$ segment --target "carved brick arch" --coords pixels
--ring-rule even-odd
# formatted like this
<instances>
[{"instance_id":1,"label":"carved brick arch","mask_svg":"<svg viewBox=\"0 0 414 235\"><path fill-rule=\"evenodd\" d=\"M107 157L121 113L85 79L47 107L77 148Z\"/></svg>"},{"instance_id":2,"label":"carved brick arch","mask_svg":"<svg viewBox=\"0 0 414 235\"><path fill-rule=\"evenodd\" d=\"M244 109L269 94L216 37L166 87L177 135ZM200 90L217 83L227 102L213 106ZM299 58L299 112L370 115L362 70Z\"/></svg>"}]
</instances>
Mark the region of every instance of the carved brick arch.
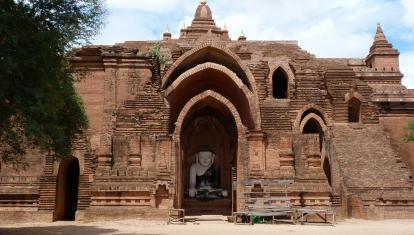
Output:
<instances>
[{"instance_id":1,"label":"carved brick arch","mask_svg":"<svg viewBox=\"0 0 414 235\"><path fill-rule=\"evenodd\" d=\"M254 77L252 73L241 59L234 53L227 48L221 45L214 43L210 42L206 42L198 46L187 52L176 60L171 66L165 74L162 79L162 88L165 89L172 84L175 79L182 73L195 66L201 63L210 62L221 64L225 66L234 72L246 85L253 93L257 98L257 90Z\"/></svg>"},{"instance_id":2,"label":"carved brick arch","mask_svg":"<svg viewBox=\"0 0 414 235\"><path fill-rule=\"evenodd\" d=\"M321 116L318 114L312 112L305 115L301 121L299 129L301 134L305 134L310 133L315 134L319 134L320 147L321 165L322 169L326 176L329 185L332 186L332 175L331 158L327 150L326 144L329 142L330 134L329 136L328 128Z\"/></svg>"},{"instance_id":3,"label":"carved brick arch","mask_svg":"<svg viewBox=\"0 0 414 235\"><path fill-rule=\"evenodd\" d=\"M254 95L233 71L224 66L209 62L207 62L196 66L182 73L165 91L165 96L168 101L171 108L169 127L171 134L174 128L174 123L177 119L180 111L185 105L187 101L201 93L208 90L211 90L219 94L232 102L240 115L241 115L245 125L251 130L259 130L261 125L259 107Z\"/></svg>"},{"instance_id":4,"label":"carved brick arch","mask_svg":"<svg viewBox=\"0 0 414 235\"><path fill-rule=\"evenodd\" d=\"M285 72L286 76L287 76L289 85L291 85L295 83L295 77L294 72L291 66L288 62L269 62L269 70L270 72L268 78L268 82L271 83L272 81L272 76L276 70L281 69Z\"/></svg>"},{"instance_id":5,"label":"carved brick arch","mask_svg":"<svg viewBox=\"0 0 414 235\"><path fill-rule=\"evenodd\" d=\"M332 125L330 120L327 115L323 110L323 109L318 106L315 104L307 104L309 105L305 105L298 113L297 116L293 125L293 131L297 133L301 133L301 125L303 120L310 114L315 114L320 118L319 122L320 120L324 125L324 126L328 127Z\"/></svg>"},{"instance_id":6,"label":"carved brick arch","mask_svg":"<svg viewBox=\"0 0 414 235\"><path fill-rule=\"evenodd\" d=\"M349 92L345 94L345 102L348 103L350 99L351 100L353 98L354 98L358 99L361 103L365 101L363 100L365 100L363 96L358 92L352 91L354 92Z\"/></svg>"},{"instance_id":7,"label":"carved brick arch","mask_svg":"<svg viewBox=\"0 0 414 235\"><path fill-rule=\"evenodd\" d=\"M274 92L275 86L279 85L274 83L275 73L277 72L281 72L286 80L287 81L285 89L286 89L286 98L289 99L291 94L290 92L294 86L295 82L295 78L294 71L291 65L286 61L269 61L269 72L267 85L268 95L267 95L270 99L271 97L275 98Z\"/></svg>"},{"instance_id":8,"label":"carved brick arch","mask_svg":"<svg viewBox=\"0 0 414 235\"><path fill-rule=\"evenodd\" d=\"M318 123L321 128L323 132L325 132L327 131L327 127L323 119L318 115L314 113L310 113L306 115L301 122L300 127L299 129L301 133L303 133L305 125L312 119L313 119Z\"/></svg>"},{"instance_id":9,"label":"carved brick arch","mask_svg":"<svg viewBox=\"0 0 414 235\"><path fill-rule=\"evenodd\" d=\"M246 97L252 98L253 94L252 93L243 82L239 79L235 73L226 67L215 63L207 62L208 63L201 64L181 74L165 91L165 95L168 97L171 92L176 88L186 79L197 73L198 73L203 70L210 69L218 71L223 73L227 75L238 88L242 90Z\"/></svg>"},{"instance_id":10,"label":"carved brick arch","mask_svg":"<svg viewBox=\"0 0 414 235\"><path fill-rule=\"evenodd\" d=\"M201 93L189 100L181 111L175 123L174 137L175 136L179 138L184 120L193 107L200 102L208 98L212 98L218 103L223 105L232 115L236 124L237 129L238 133L244 133L247 127L243 123L242 119L239 114L235 106L227 99L221 95L216 92L211 90L208 90Z\"/></svg>"}]
</instances>

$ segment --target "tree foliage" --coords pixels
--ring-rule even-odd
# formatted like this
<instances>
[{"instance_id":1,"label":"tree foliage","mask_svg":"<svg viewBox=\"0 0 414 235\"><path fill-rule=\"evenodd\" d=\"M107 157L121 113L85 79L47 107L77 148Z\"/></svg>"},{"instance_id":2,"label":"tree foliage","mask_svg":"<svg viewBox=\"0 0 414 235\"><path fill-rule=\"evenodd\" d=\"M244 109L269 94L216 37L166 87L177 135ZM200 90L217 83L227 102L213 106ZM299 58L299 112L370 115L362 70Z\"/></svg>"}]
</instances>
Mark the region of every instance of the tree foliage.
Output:
<instances>
[{"instance_id":1,"label":"tree foliage","mask_svg":"<svg viewBox=\"0 0 414 235\"><path fill-rule=\"evenodd\" d=\"M80 130L87 127L88 122L82 102L75 89L73 72L68 61L68 53L73 47L86 43L101 27L104 14L104 8L102 0L0 0L0 144L1 156L4 161L16 164L23 162L26 148L39 148L44 151L53 151L56 157L68 156L71 152L71 142Z\"/></svg>"},{"instance_id":2,"label":"tree foliage","mask_svg":"<svg viewBox=\"0 0 414 235\"><path fill-rule=\"evenodd\" d=\"M164 55L162 55L161 50L161 49L163 45L161 42L159 42L154 45L154 46L150 48L149 52L150 56L154 59L161 65L165 64L167 61Z\"/></svg>"},{"instance_id":3,"label":"tree foliage","mask_svg":"<svg viewBox=\"0 0 414 235\"><path fill-rule=\"evenodd\" d=\"M406 128L407 133L405 137L404 138L405 141L414 141L414 121L410 122L409 122Z\"/></svg>"}]
</instances>

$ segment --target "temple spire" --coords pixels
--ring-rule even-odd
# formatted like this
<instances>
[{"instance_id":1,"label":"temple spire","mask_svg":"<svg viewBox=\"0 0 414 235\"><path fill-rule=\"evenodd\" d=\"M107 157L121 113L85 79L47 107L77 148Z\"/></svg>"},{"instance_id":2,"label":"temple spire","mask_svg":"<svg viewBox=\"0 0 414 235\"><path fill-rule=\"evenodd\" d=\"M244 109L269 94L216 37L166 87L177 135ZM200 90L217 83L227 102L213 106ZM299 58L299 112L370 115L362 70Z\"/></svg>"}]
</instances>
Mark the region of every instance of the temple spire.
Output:
<instances>
[{"instance_id":1,"label":"temple spire","mask_svg":"<svg viewBox=\"0 0 414 235\"><path fill-rule=\"evenodd\" d=\"M199 6L198 5L194 18L193 22L195 20L209 21L213 20L212 16L212 12L210 8L207 4L207 1L205 0L201 0Z\"/></svg>"},{"instance_id":2,"label":"temple spire","mask_svg":"<svg viewBox=\"0 0 414 235\"><path fill-rule=\"evenodd\" d=\"M377 43L388 43L388 42L385 35L383 31L380 23L377 23L377 28L375 37L374 44Z\"/></svg>"},{"instance_id":3,"label":"temple spire","mask_svg":"<svg viewBox=\"0 0 414 235\"><path fill-rule=\"evenodd\" d=\"M393 48L392 44L388 42L388 41L379 22L377 25L374 41L370 49L369 55L366 58L366 62L367 66L371 68L375 71L388 72L394 72L399 73L399 53L397 49Z\"/></svg>"},{"instance_id":4,"label":"temple spire","mask_svg":"<svg viewBox=\"0 0 414 235\"><path fill-rule=\"evenodd\" d=\"M163 34L163 40L166 41L171 39L172 38L172 34L171 34L169 26L167 25L164 33Z\"/></svg>"},{"instance_id":5,"label":"temple spire","mask_svg":"<svg viewBox=\"0 0 414 235\"><path fill-rule=\"evenodd\" d=\"M227 29L222 29L217 26L213 18L211 10L207 3L207 0L200 0L199 4L194 15L193 20L191 24L188 28L184 28L181 30L181 34L180 38L194 39L198 39L204 37L208 34L214 35L214 37L219 38L223 40L230 40Z\"/></svg>"},{"instance_id":6,"label":"temple spire","mask_svg":"<svg viewBox=\"0 0 414 235\"><path fill-rule=\"evenodd\" d=\"M246 41L247 39L244 33L244 30L241 30L240 37L239 35L238 41Z\"/></svg>"},{"instance_id":7,"label":"temple spire","mask_svg":"<svg viewBox=\"0 0 414 235\"><path fill-rule=\"evenodd\" d=\"M380 54L395 55L399 55L398 50L394 49L391 43L389 43L383 31L380 22L379 24L378 22L375 36L374 41L370 49L370 53L369 57L375 54L379 55Z\"/></svg>"}]
</instances>

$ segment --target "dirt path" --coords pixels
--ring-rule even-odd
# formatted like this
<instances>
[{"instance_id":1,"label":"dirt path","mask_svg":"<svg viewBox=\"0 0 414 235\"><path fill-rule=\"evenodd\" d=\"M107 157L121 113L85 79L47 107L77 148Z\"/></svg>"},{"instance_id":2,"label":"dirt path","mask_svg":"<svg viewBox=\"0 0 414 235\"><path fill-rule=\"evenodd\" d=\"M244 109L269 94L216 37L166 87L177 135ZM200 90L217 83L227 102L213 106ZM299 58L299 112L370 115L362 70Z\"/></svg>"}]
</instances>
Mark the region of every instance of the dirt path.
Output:
<instances>
[{"instance_id":1,"label":"dirt path","mask_svg":"<svg viewBox=\"0 0 414 235\"><path fill-rule=\"evenodd\" d=\"M397 220L373 221L355 220L353 219L338 223L334 226L324 225L291 225L287 224L271 225L256 225L252 226L246 225L235 225L219 221L211 222L189 223L185 225L167 225L163 222L130 220L107 222L95 222L91 223L69 222L41 223L2 225L0 227L0 234L5 235L16 235L27 234L32 235L43 234L47 235L56 234L62 235L71 234L77 235L114 234L130 235L134 234L143 235L167 234L176 235L229 235L233 234L238 235L251 234L258 235L262 234L293 235L315 234L324 235L414 235L414 220Z\"/></svg>"}]
</instances>

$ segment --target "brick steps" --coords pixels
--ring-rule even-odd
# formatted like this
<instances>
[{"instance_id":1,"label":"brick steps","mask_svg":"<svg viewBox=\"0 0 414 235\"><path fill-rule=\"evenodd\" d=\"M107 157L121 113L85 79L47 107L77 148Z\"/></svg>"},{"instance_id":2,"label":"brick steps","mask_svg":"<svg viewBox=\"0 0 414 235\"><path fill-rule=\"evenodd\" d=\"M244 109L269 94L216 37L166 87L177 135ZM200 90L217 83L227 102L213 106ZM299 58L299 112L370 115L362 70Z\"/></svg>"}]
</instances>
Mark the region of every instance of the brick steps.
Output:
<instances>
[{"instance_id":1,"label":"brick steps","mask_svg":"<svg viewBox=\"0 0 414 235\"><path fill-rule=\"evenodd\" d=\"M330 202L333 207L341 207L342 203L342 200L340 195L335 194L331 194L330 197Z\"/></svg>"},{"instance_id":2,"label":"brick steps","mask_svg":"<svg viewBox=\"0 0 414 235\"><path fill-rule=\"evenodd\" d=\"M39 206L39 210L54 210L56 194L56 176L50 175L45 175L40 178L39 197L39 203L38 201Z\"/></svg>"},{"instance_id":3,"label":"brick steps","mask_svg":"<svg viewBox=\"0 0 414 235\"><path fill-rule=\"evenodd\" d=\"M117 118L115 126L118 131L131 131L143 133L167 133L169 122L168 118L169 111L162 97L155 88L148 84L147 84L143 92L131 100L126 100L121 108L117 110Z\"/></svg>"},{"instance_id":4,"label":"brick steps","mask_svg":"<svg viewBox=\"0 0 414 235\"><path fill-rule=\"evenodd\" d=\"M335 155L342 169L344 181L347 187L356 188L404 188L408 189L412 187L412 183L409 178L410 174L406 167L393 150L385 132L382 126L378 125L362 125L357 128L351 125L334 125L333 134L333 138ZM357 148L354 146L362 146Z\"/></svg>"},{"instance_id":5,"label":"brick steps","mask_svg":"<svg viewBox=\"0 0 414 235\"><path fill-rule=\"evenodd\" d=\"M163 106L164 105L164 101L163 100L160 96L156 95L139 95L133 100L128 100L124 102L124 108L128 109L143 108L148 108L152 109L155 107Z\"/></svg>"},{"instance_id":6,"label":"brick steps","mask_svg":"<svg viewBox=\"0 0 414 235\"><path fill-rule=\"evenodd\" d=\"M249 64L248 66L253 75L254 76L257 89L258 95L259 100L264 100L268 95L267 84L268 80L269 70L270 70L268 64L264 61L260 61L260 63L256 64Z\"/></svg>"}]
</instances>

